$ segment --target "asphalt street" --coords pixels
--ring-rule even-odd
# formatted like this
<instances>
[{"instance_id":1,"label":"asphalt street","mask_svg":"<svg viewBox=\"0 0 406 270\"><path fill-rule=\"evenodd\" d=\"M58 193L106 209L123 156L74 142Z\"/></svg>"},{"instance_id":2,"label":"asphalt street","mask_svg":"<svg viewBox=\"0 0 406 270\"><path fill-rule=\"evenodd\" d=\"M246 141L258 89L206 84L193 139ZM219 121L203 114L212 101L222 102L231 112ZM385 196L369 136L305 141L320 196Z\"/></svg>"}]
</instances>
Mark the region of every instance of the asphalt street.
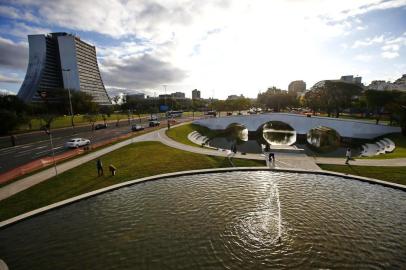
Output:
<instances>
[{"instance_id":1,"label":"asphalt street","mask_svg":"<svg viewBox=\"0 0 406 270\"><path fill-rule=\"evenodd\" d=\"M3 173L11 169L37 159L48 156L52 156L52 150L49 136L45 134L44 131L25 134L23 138L18 138L17 141L18 145L12 147L8 147L0 149L0 173ZM75 128L73 133L71 128L60 129L52 131L53 150L55 155L62 153L69 150L64 146L67 141L72 138L84 138L89 139L92 143L96 143L120 136L131 132L131 125L140 123L140 119L133 119L130 126L129 121L121 121L119 126L116 127L115 123L109 123L107 128L92 131L90 126L80 127ZM141 118L141 124L147 128L148 124L148 118ZM188 118L177 119L183 121ZM22 141L27 143L21 144Z\"/></svg>"}]
</instances>

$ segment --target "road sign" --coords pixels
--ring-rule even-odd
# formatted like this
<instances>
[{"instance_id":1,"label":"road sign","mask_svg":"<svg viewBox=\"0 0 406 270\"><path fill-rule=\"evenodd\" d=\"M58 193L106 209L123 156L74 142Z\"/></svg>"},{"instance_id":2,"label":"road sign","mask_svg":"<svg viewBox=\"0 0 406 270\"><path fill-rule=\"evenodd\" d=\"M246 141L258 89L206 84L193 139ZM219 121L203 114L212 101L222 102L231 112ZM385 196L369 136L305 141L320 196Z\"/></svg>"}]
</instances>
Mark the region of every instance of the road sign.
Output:
<instances>
[{"instance_id":1,"label":"road sign","mask_svg":"<svg viewBox=\"0 0 406 270\"><path fill-rule=\"evenodd\" d=\"M160 104L159 109L161 112L165 112L169 110L169 106L167 105L161 105Z\"/></svg>"}]
</instances>

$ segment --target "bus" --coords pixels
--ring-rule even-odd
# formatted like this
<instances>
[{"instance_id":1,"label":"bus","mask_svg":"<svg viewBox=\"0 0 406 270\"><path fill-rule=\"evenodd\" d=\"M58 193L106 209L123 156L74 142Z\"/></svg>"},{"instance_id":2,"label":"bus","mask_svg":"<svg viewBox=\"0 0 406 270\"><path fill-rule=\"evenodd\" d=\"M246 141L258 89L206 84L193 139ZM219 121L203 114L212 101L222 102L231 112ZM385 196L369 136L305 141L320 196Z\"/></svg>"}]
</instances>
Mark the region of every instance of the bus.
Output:
<instances>
[{"instance_id":1,"label":"bus","mask_svg":"<svg viewBox=\"0 0 406 270\"><path fill-rule=\"evenodd\" d=\"M183 111L168 111L167 113L166 111L166 116L169 118L182 117Z\"/></svg>"}]
</instances>

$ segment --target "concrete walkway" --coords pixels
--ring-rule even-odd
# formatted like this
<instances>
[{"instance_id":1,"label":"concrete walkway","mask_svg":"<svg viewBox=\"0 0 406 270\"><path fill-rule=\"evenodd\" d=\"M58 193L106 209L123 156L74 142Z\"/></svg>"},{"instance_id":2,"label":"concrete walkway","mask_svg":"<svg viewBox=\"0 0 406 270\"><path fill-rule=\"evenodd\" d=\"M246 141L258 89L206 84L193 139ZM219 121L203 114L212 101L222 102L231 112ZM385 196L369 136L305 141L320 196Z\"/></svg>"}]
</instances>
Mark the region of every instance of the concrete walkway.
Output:
<instances>
[{"instance_id":1,"label":"concrete walkway","mask_svg":"<svg viewBox=\"0 0 406 270\"><path fill-rule=\"evenodd\" d=\"M376 166L393 167L406 166L406 158L386 159L359 159L355 158L355 160L350 160L349 163L350 165L363 166ZM328 158L320 157L312 157L315 163L322 164L329 164L344 165L345 163L345 158L336 158L326 157Z\"/></svg>"},{"instance_id":2,"label":"concrete walkway","mask_svg":"<svg viewBox=\"0 0 406 270\"><path fill-rule=\"evenodd\" d=\"M280 168L295 168L299 169L320 170L320 169L314 161L313 159L304 154L298 153L275 153L275 167ZM166 136L165 129L160 129L157 133L157 140L171 147L190 152L201 154L216 156L228 157L228 151L219 151L201 147L195 147L188 145L183 144L175 141ZM234 158L248 159L259 160L265 160L264 156L260 154L252 154L248 153L244 155L240 153L234 154Z\"/></svg>"}]
</instances>

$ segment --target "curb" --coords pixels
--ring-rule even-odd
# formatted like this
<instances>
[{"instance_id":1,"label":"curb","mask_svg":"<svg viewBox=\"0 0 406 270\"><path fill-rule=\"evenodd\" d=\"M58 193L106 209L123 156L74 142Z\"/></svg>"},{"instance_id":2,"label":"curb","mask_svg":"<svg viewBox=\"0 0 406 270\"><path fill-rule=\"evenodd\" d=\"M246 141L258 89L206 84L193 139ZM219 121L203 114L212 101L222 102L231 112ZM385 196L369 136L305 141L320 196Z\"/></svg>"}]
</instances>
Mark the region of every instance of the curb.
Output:
<instances>
[{"instance_id":1,"label":"curb","mask_svg":"<svg viewBox=\"0 0 406 270\"><path fill-rule=\"evenodd\" d=\"M108 192L124 187L133 185L149 181L157 180L179 176L183 176L197 174L201 174L221 172L248 171L267 171L282 172L301 173L334 176L338 176L347 179L357 180L368 183L381 185L387 187L406 191L406 186L370 178L351 175L327 171L306 170L294 169L289 169L285 168L283 169L263 167L232 167L228 168L222 168L208 169L184 171L164 174L146 177L125 182L90 192L77 196L43 207L31 211L17 216L4 221L0 222L0 229L4 229L6 227L35 216L70 204L96 196Z\"/></svg>"}]
</instances>

